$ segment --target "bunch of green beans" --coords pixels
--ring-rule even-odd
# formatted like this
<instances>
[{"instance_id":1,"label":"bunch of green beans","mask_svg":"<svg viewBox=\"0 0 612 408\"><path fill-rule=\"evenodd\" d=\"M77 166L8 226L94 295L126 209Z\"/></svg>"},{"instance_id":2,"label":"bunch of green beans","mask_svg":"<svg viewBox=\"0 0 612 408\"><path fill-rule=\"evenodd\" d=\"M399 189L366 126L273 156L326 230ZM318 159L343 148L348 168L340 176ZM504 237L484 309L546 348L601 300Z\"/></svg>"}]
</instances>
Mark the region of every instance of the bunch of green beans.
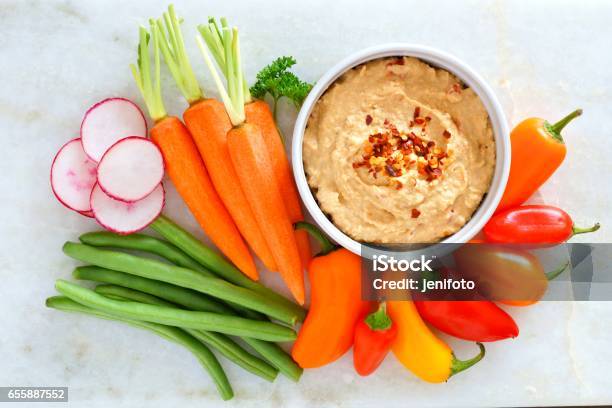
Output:
<instances>
[{"instance_id":1,"label":"bunch of green beans","mask_svg":"<svg viewBox=\"0 0 612 408\"><path fill-rule=\"evenodd\" d=\"M63 247L64 254L80 261L113 270L157 280L198 291L209 295L267 315L281 322L291 325L296 324L300 317L294 310L286 305L255 291L241 287L219 278L207 276L193 270L165 263L157 260L145 258L122 252L96 248L89 245L70 242L66 242Z\"/></svg>"},{"instance_id":2,"label":"bunch of green beans","mask_svg":"<svg viewBox=\"0 0 612 408\"><path fill-rule=\"evenodd\" d=\"M246 370L269 381L274 381L278 373L278 370L261 359L251 354L245 350L237 343L227 336L216 332L183 328L188 333L205 344L218 351L229 360L240 366ZM177 305L154 296L145 293L115 285L98 285L95 289L96 292L110 298L114 298L118 300L127 300L154 305L170 307L179 307Z\"/></svg>"},{"instance_id":3,"label":"bunch of green beans","mask_svg":"<svg viewBox=\"0 0 612 408\"><path fill-rule=\"evenodd\" d=\"M210 303L211 299L205 295L195 291L136 276L110 270L94 266L82 266L75 269L73 273L74 278L80 280L86 280L105 283L132 289L149 294L172 303L189 310L216 312L216 303ZM277 344L243 336L242 340L250 346L266 360L284 375L294 381L298 381L303 371L283 349ZM236 315L236 312L230 311L225 313Z\"/></svg>"},{"instance_id":4,"label":"bunch of green beans","mask_svg":"<svg viewBox=\"0 0 612 408\"><path fill-rule=\"evenodd\" d=\"M129 325L150 331L168 340L183 346L195 355L198 360L213 379L220 395L225 401L233 398L233 390L225 373L219 362L213 353L203 343L180 328L162 325L154 323L128 319L108 314L102 311L90 308L63 296L53 296L46 300L47 307L69 312L76 312L86 314L105 319L123 322Z\"/></svg>"},{"instance_id":5,"label":"bunch of green beans","mask_svg":"<svg viewBox=\"0 0 612 408\"><path fill-rule=\"evenodd\" d=\"M72 274L74 278L102 283L92 290L61 280L56 281L56 288L63 296L47 298L47 306L56 309L82 313L106 319L114 320L151 331L190 350L209 373L223 399L233 398L233 392L223 369L208 346L230 361L259 377L273 382L279 372L297 382L303 371L282 348L274 342L294 341L296 334L292 329L269 320L275 320L292 326L305 318L305 312L301 307L262 285L249 279L230 263L166 217L159 217L151 227L169 241L142 234L121 235L104 231L87 233L79 237L81 243L67 242L62 249L68 256L92 265L77 267ZM260 356L255 356L230 337L237 336ZM163 261L128 253L123 250L154 255Z\"/></svg>"}]
</instances>

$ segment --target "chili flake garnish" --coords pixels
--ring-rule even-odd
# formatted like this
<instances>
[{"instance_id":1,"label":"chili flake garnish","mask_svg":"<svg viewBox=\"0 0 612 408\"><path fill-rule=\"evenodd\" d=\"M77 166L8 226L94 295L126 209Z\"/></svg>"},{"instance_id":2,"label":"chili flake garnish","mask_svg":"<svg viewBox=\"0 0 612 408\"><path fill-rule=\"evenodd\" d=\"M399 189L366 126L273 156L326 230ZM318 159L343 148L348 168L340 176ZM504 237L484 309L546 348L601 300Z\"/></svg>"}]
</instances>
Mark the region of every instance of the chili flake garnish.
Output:
<instances>
[{"instance_id":1,"label":"chili flake garnish","mask_svg":"<svg viewBox=\"0 0 612 408\"><path fill-rule=\"evenodd\" d=\"M411 217L413 218L417 218L419 217L421 213L418 209L414 208L411 211Z\"/></svg>"},{"instance_id":2,"label":"chili flake garnish","mask_svg":"<svg viewBox=\"0 0 612 408\"><path fill-rule=\"evenodd\" d=\"M373 120L372 116L368 114L365 119L365 121L366 125L370 125L371 124Z\"/></svg>"},{"instance_id":3,"label":"chili flake garnish","mask_svg":"<svg viewBox=\"0 0 612 408\"><path fill-rule=\"evenodd\" d=\"M405 61L403 57L399 57L397 58L392 60L388 62L387 62L386 66L399 65L404 65L405 63Z\"/></svg>"},{"instance_id":4,"label":"chili flake garnish","mask_svg":"<svg viewBox=\"0 0 612 408\"><path fill-rule=\"evenodd\" d=\"M384 131L370 134L363 148L363 153L360 159L351 164L354 169L363 167L375 178L382 174L392 178L400 177L413 168L429 182L442 177L445 162L449 155L445 148L436 145L436 141L424 139L411 130L407 132L401 131L389 120L384 119ZM420 108L416 107L414 113L414 121L410 121L411 128L416 123L424 125L419 130L424 134L429 121L432 119L428 116L424 118L420 116ZM400 189L404 186L398 179L389 184L394 185L396 189ZM416 180L409 180L412 187L416 184ZM366 118L366 124L371 117L368 114Z\"/></svg>"}]
</instances>

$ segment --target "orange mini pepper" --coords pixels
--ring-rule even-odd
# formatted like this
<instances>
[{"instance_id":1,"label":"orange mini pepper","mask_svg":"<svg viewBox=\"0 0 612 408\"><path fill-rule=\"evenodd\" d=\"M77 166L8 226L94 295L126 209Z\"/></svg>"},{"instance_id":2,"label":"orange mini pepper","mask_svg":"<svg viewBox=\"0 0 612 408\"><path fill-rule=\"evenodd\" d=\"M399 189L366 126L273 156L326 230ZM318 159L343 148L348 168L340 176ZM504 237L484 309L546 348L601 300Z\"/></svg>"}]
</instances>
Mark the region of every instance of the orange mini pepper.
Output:
<instances>
[{"instance_id":1,"label":"orange mini pepper","mask_svg":"<svg viewBox=\"0 0 612 408\"><path fill-rule=\"evenodd\" d=\"M367 314L370 304L361 300L361 258L345 249L336 247L313 225L303 222L297 222L295 228L308 230L321 244L321 252L309 262L308 272L311 288L311 301L309 311L292 349L292 358L303 368L314 368L326 365L338 359L350 349L353 343L355 326L358 320Z\"/></svg>"},{"instance_id":2,"label":"orange mini pepper","mask_svg":"<svg viewBox=\"0 0 612 408\"><path fill-rule=\"evenodd\" d=\"M511 162L509 178L502 198L495 212L499 212L509 208L521 205L554 173L564 160L567 150L561 135L562 129L572 120L583 113L579 108L553 125L541 118L528 118L517 125L511 133Z\"/></svg>"}]
</instances>

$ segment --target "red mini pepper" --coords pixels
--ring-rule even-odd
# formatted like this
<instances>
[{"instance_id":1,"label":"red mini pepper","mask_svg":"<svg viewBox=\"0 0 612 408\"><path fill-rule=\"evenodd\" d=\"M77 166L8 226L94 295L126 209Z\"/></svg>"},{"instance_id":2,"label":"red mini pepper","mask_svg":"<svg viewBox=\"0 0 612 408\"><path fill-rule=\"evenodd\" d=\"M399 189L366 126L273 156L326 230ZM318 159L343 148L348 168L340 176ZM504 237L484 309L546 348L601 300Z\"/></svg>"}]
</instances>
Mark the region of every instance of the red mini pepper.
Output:
<instances>
[{"instance_id":1,"label":"red mini pepper","mask_svg":"<svg viewBox=\"0 0 612 408\"><path fill-rule=\"evenodd\" d=\"M380 365L390 350L393 343L397 335L397 327L386 313L386 305L383 301L377 311L370 314L364 319L360 320L355 327L354 347L353 352L355 369L359 375L366 376L374 372Z\"/></svg>"},{"instance_id":2,"label":"red mini pepper","mask_svg":"<svg viewBox=\"0 0 612 408\"><path fill-rule=\"evenodd\" d=\"M533 243L556 244L565 242L574 235L583 233L594 232L601 226L597 223L589 228L580 228L575 226L569 214L558 208L546 205L528 205L510 209L494 215L484 227L484 234L488 242L503 243L524 243L529 244Z\"/></svg>"},{"instance_id":3,"label":"red mini pepper","mask_svg":"<svg viewBox=\"0 0 612 408\"><path fill-rule=\"evenodd\" d=\"M476 283L476 289L487 299L515 306L527 306L535 303L543 297L548 288L548 282L562 274L570 266L568 261L553 271L545 272L537 256L526 250L519 248L515 245L507 246L501 244L469 243L458 248L453 254L458 273L465 279L472 280Z\"/></svg>"},{"instance_id":4,"label":"red mini pepper","mask_svg":"<svg viewBox=\"0 0 612 408\"><path fill-rule=\"evenodd\" d=\"M464 340L480 342L488 342L517 337L519 333L519 328L511 316L495 304L474 293L469 293L469 300L458 300L457 294L452 295L452 299L414 300L415 305L423 320L444 333ZM442 278L459 278L457 272L446 268L441 271Z\"/></svg>"}]
</instances>

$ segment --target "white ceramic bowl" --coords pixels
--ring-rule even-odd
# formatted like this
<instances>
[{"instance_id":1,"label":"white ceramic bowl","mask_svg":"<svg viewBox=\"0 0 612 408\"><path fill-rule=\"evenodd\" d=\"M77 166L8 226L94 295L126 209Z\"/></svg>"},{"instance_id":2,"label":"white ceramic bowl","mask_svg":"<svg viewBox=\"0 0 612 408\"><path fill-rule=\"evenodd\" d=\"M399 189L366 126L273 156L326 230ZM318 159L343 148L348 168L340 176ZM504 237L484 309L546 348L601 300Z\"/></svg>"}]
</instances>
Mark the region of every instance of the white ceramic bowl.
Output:
<instances>
[{"instance_id":1,"label":"white ceramic bowl","mask_svg":"<svg viewBox=\"0 0 612 408\"><path fill-rule=\"evenodd\" d=\"M425 46L400 43L389 43L365 49L347 57L328 70L316 84L304 102L296 121L292 144L292 159L294 174L299 192L308 211L320 228L339 244L356 254L361 255L362 243L354 240L335 226L319 207L307 181L303 165L302 150L304 132L312 110L318 100L335 80L348 70L363 63L380 58L396 56L411 56L424 61L435 67L444 69L454 74L477 93L481 99L489 115L493 130L496 148L496 164L491 186L484 199L469 221L457 232L443 240L442 243L458 243L467 242L477 234L492 215L503 194L509 174L510 160L510 149L509 130L503 110L497 98L485 81L471 68L453 56L441 51Z\"/></svg>"}]
</instances>

